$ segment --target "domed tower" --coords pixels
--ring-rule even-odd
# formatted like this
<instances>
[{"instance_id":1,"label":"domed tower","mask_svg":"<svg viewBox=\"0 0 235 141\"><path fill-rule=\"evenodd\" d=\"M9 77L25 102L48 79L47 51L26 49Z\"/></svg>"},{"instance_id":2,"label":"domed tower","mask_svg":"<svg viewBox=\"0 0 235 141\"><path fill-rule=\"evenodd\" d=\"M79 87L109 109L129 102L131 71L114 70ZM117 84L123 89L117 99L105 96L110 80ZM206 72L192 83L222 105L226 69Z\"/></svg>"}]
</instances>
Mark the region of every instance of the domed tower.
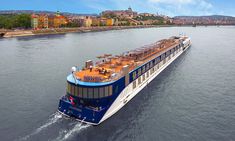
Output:
<instances>
[{"instance_id":1,"label":"domed tower","mask_svg":"<svg viewBox=\"0 0 235 141\"><path fill-rule=\"evenodd\" d=\"M57 11L56 14L56 16L60 16L60 11Z\"/></svg>"},{"instance_id":2,"label":"domed tower","mask_svg":"<svg viewBox=\"0 0 235 141\"><path fill-rule=\"evenodd\" d=\"M132 9L129 5L128 11L132 12Z\"/></svg>"}]
</instances>

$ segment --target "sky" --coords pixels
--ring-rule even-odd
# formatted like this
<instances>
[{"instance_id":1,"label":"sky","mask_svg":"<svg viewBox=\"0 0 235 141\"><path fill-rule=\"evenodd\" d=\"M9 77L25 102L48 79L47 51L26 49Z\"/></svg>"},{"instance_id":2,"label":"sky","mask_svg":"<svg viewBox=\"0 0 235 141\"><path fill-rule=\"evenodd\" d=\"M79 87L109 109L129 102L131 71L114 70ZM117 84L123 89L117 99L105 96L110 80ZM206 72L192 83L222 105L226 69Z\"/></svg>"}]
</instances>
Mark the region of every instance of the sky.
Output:
<instances>
[{"instance_id":1,"label":"sky","mask_svg":"<svg viewBox=\"0 0 235 141\"><path fill-rule=\"evenodd\" d=\"M235 16L235 0L0 0L0 10L40 10L55 11L75 13L88 14L98 14L105 10L121 10L126 9L130 7L135 11L139 13L144 12L155 13L167 15L172 17L175 16L185 16L190 15L190 16L213 15L222 15Z\"/></svg>"}]
</instances>

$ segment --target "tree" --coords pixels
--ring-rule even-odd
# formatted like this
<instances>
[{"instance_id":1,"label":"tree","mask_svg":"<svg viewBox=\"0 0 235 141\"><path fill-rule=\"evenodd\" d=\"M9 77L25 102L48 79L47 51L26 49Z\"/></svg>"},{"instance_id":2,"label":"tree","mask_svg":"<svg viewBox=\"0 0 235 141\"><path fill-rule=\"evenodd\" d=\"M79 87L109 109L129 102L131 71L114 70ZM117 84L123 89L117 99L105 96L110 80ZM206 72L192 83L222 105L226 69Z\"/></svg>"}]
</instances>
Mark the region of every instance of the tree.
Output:
<instances>
[{"instance_id":1,"label":"tree","mask_svg":"<svg viewBox=\"0 0 235 141\"><path fill-rule=\"evenodd\" d=\"M28 14L18 14L16 15L0 15L0 28L10 29L15 28L30 28L31 26L31 16Z\"/></svg>"}]
</instances>

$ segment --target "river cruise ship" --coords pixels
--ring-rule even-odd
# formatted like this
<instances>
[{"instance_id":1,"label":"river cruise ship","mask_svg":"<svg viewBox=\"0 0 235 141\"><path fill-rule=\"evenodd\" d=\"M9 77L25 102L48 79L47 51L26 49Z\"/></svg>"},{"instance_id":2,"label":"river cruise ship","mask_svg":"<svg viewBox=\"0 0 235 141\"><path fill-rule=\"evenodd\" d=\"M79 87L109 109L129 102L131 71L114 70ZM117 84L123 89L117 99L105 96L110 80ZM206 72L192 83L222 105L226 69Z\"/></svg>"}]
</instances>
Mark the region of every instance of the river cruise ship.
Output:
<instances>
[{"instance_id":1,"label":"river cruise ship","mask_svg":"<svg viewBox=\"0 0 235 141\"><path fill-rule=\"evenodd\" d=\"M132 99L136 95L161 72L187 49L191 46L191 41L189 37L185 36L175 36L168 39L164 39L149 45L126 52L120 55L113 56L112 54L106 54L96 57L100 60L95 63L91 60L85 61L85 65L81 70L76 67L72 67L71 73L67 77L67 85L66 94L62 96L59 102L58 111L64 115L75 118L80 121L90 124L97 125L101 123L113 115Z\"/></svg>"}]
</instances>

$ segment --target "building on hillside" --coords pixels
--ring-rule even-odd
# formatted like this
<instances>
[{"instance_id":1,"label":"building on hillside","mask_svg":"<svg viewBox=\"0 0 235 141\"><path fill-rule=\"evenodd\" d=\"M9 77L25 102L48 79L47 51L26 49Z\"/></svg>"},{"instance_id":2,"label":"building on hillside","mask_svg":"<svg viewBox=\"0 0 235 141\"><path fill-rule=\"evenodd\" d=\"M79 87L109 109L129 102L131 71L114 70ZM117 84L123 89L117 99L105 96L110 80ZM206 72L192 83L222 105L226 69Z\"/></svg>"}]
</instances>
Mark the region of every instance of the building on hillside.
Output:
<instances>
[{"instance_id":1,"label":"building on hillside","mask_svg":"<svg viewBox=\"0 0 235 141\"><path fill-rule=\"evenodd\" d=\"M92 26L100 26L101 22L100 24L100 18L98 18L94 17L93 19L92 17Z\"/></svg>"},{"instance_id":2,"label":"building on hillside","mask_svg":"<svg viewBox=\"0 0 235 141\"><path fill-rule=\"evenodd\" d=\"M31 26L33 29L37 29L38 27L38 15L32 14L31 17Z\"/></svg>"},{"instance_id":3,"label":"building on hillside","mask_svg":"<svg viewBox=\"0 0 235 141\"><path fill-rule=\"evenodd\" d=\"M96 17L92 18L92 26L113 26L114 24L114 19L110 18L94 18Z\"/></svg>"},{"instance_id":4,"label":"building on hillside","mask_svg":"<svg viewBox=\"0 0 235 141\"><path fill-rule=\"evenodd\" d=\"M68 20L65 16L58 14L54 15L49 15L48 18L48 24L50 28L57 28L65 26L68 24Z\"/></svg>"},{"instance_id":5,"label":"building on hillside","mask_svg":"<svg viewBox=\"0 0 235 141\"><path fill-rule=\"evenodd\" d=\"M130 25L134 26L132 25L138 25L142 22L132 19L128 19L128 23L129 21Z\"/></svg>"},{"instance_id":6,"label":"building on hillside","mask_svg":"<svg viewBox=\"0 0 235 141\"><path fill-rule=\"evenodd\" d=\"M142 13L138 14L138 16L143 16L148 17L157 16L155 14L147 13Z\"/></svg>"},{"instance_id":7,"label":"building on hillside","mask_svg":"<svg viewBox=\"0 0 235 141\"><path fill-rule=\"evenodd\" d=\"M107 17L114 18L112 17L127 18L135 18L137 16L137 12L133 11L132 10L130 7L126 10L107 10L102 12L101 14L103 17Z\"/></svg>"},{"instance_id":8,"label":"building on hillside","mask_svg":"<svg viewBox=\"0 0 235 141\"><path fill-rule=\"evenodd\" d=\"M144 20L146 21L142 21L140 22L144 25L152 25L160 23L159 22L159 20Z\"/></svg>"},{"instance_id":9,"label":"building on hillside","mask_svg":"<svg viewBox=\"0 0 235 141\"><path fill-rule=\"evenodd\" d=\"M115 21L115 25L120 26L125 26L129 24L129 22L127 21Z\"/></svg>"},{"instance_id":10,"label":"building on hillside","mask_svg":"<svg viewBox=\"0 0 235 141\"><path fill-rule=\"evenodd\" d=\"M68 23L69 24L75 27L79 27L83 26L83 20L80 20L85 18L85 16L70 16L66 18L68 19Z\"/></svg>"},{"instance_id":11,"label":"building on hillside","mask_svg":"<svg viewBox=\"0 0 235 141\"><path fill-rule=\"evenodd\" d=\"M88 27L90 27L92 25L92 21L91 17L87 16L83 19L83 26Z\"/></svg>"},{"instance_id":12,"label":"building on hillside","mask_svg":"<svg viewBox=\"0 0 235 141\"><path fill-rule=\"evenodd\" d=\"M48 16L44 14L45 15L39 15L38 18L38 28L48 28Z\"/></svg>"},{"instance_id":13,"label":"building on hillside","mask_svg":"<svg viewBox=\"0 0 235 141\"><path fill-rule=\"evenodd\" d=\"M110 18L109 18L107 19L106 20L106 26L113 26L114 24L114 19Z\"/></svg>"}]
</instances>

